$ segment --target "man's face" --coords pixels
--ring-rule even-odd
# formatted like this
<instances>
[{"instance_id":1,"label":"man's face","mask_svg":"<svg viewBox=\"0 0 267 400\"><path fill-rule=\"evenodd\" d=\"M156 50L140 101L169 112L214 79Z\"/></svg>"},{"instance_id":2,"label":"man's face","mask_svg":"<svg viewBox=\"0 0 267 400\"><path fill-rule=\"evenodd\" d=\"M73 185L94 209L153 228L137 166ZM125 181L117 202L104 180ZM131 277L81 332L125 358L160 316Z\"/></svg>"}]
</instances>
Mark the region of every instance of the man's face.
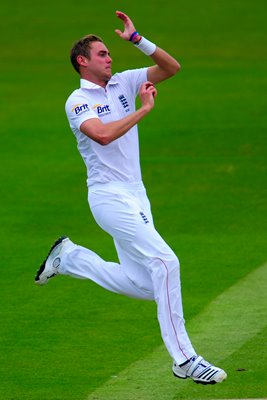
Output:
<instances>
[{"instance_id":1,"label":"man's face","mask_svg":"<svg viewBox=\"0 0 267 400\"><path fill-rule=\"evenodd\" d=\"M101 81L107 81L111 78L112 74L111 68L112 62L109 51L108 50L104 43L95 41L97 42L91 42L90 58L87 65L87 73L93 78Z\"/></svg>"}]
</instances>

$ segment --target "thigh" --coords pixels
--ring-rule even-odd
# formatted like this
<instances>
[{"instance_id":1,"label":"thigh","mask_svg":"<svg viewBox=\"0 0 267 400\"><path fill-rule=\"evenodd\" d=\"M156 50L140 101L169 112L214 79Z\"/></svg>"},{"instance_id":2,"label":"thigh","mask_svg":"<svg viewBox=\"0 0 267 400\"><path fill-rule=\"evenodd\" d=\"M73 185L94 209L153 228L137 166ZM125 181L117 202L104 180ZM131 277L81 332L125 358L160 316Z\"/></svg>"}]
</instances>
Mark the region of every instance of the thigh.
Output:
<instances>
[{"instance_id":1,"label":"thigh","mask_svg":"<svg viewBox=\"0 0 267 400\"><path fill-rule=\"evenodd\" d=\"M153 284L150 273L144 265L134 260L136 258L132 256L129 251L129 246L125 246L125 243L121 243L116 240L114 240L115 245L121 266L124 272L132 282L136 286L141 290L147 294L152 299L154 299L154 289Z\"/></svg>"},{"instance_id":2,"label":"thigh","mask_svg":"<svg viewBox=\"0 0 267 400\"><path fill-rule=\"evenodd\" d=\"M134 200L134 199L125 193L112 192L102 189L89 192L89 203L91 211L95 220L99 226L116 240L121 240L129 242L132 241L135 235L138 216L138 206Z\"/></svg>"},{"instance_id":3,"label":"thigh","mask_svg":"<svg viewBox=\"0 0 267 400\"><path fill-rule=\"evenodd\" d=\"M150 203L148 199L144 188L136 189L121 189L116 186L108 185L109 190L104 187L99 189L89 191L88 201L92 213L99 226L108 233L116 240L129 242L135 238L139 225L143 226L145 230L149 231L154 230L153 218L151 212Z\"/></svg>"},{"instance_id":4,"label":"thigh","mask_svg":"<svg viewBox=\"0 0 267 400\"><path fill-rule=\"evenodd\" d=\"M173 259L175 255L156 230L154 226L149 202L144 191L132 193L128 191L109 192L104 190L98 190L89 193L89 202L92 213L96 221L102 229L109 233L114 239L118 252L119 257L122 262L124 271L135 283L139 285L142 279L147 282L147 289L151 289L148 277L151 273L151 261L155 259L162 259L167 261Z\"/></svg>"}]
</instances>

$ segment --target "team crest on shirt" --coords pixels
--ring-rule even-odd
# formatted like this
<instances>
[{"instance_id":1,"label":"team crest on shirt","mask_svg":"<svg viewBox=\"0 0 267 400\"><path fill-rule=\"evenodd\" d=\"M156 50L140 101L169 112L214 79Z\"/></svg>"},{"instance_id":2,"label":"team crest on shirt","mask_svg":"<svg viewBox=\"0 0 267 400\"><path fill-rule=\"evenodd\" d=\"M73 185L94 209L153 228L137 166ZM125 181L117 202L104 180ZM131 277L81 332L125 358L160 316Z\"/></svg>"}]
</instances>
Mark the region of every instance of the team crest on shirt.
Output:
<instances>
[{"instance_id":1,"label":"team crest on shirt","mask_svg":"<svg viewBox=\"0 0 267 400\"><path fill-rule=\"evenodd\" d=\"M93 107L93 111L94 109L97 113L99 117L101 117L107 115L111 113L110 106L108 104L104 105L100 104L95 104Z\"/></svg>"},{"instance_id":2,"label":"team crest on shirt","mask_svg":"<svg viewBox=\"0 0 267 400\"><path fill-rule=\"evenodd\" d=\"M130 110L129 105L127 100L123 94L121 94L118 98L122 105L125 110L125 112L129 112Z\"/></svg>"},{"instance_id":3,"label":"team crest on shirt","mask_svg":"<svg viewBox=\"0 0 267 400\"><path fill-rule=\"evenodd\" d=\"M76 115L78 115L84 112L85 111L89 111L89 107L88 104L77 104L72 107L72 112L75 112Z\"/></svg>"}]
</instances>

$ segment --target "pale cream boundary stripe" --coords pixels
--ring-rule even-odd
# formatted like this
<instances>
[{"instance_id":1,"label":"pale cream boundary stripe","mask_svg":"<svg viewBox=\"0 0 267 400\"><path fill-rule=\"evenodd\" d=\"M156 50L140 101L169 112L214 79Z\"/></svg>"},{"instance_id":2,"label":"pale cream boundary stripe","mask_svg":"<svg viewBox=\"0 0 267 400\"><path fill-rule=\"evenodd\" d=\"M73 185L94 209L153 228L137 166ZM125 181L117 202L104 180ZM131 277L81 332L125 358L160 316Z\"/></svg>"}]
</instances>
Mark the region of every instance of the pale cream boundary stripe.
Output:
<instances>
[{"instance_id":1,"label":"pale cream boundary stripe","mask_svg":"<svg viewBox=\"0 0 267 400\"><path fill-rule=\"evenodd\" d=\"M197 351L215 364L227 358L258 333L267 325L267 263L249 274L216 298L198 315L188 324L187 329L191 339ZM116 376L112 378L88 396L86 400L171 400L189 390L192 384L191 380L180 380L174 379L171 373L171 361L163 344L149 355L143 359L138 360Z\"/></svg>"}]
</instances>

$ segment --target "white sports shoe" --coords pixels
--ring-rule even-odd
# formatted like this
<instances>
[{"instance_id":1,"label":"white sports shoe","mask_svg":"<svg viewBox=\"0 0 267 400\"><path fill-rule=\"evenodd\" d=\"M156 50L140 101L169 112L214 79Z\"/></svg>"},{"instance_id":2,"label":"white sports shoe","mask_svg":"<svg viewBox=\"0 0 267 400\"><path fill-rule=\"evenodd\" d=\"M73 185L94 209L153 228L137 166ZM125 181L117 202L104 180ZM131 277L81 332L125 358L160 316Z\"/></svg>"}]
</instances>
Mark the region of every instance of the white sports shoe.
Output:
<instances>
[{"instance_id":1,"label":"white sports shoe","mask_svg":"<svg viewBox=\"0 0 267 400\"><path fill-rule=\"evenodd\" d=\"M189 360L185 363L180 366L174 362L172 369L174 376L183 379L191 378L194 382L205 385L210 384L215 384L221 382L227 378L227 375L225 371L217 367L216 367L209 363L200 356L195 355Z\"/></svg>"},{"instance_id":2,"label":"white sports shoe","mask_svg":"<svg viewBox=\"0 0 267 400\"><path fill-rule=\"evenodd\" d=\"M59 268L61 261L62 253L69 244L73 244L68 237L62 236L53 244L49 252L47 258L43 262L37 272L35 279L35 283L39 285L43 285L47 283L49 279L55 276L59 273Z\"/></svg>"}]
</instances>

